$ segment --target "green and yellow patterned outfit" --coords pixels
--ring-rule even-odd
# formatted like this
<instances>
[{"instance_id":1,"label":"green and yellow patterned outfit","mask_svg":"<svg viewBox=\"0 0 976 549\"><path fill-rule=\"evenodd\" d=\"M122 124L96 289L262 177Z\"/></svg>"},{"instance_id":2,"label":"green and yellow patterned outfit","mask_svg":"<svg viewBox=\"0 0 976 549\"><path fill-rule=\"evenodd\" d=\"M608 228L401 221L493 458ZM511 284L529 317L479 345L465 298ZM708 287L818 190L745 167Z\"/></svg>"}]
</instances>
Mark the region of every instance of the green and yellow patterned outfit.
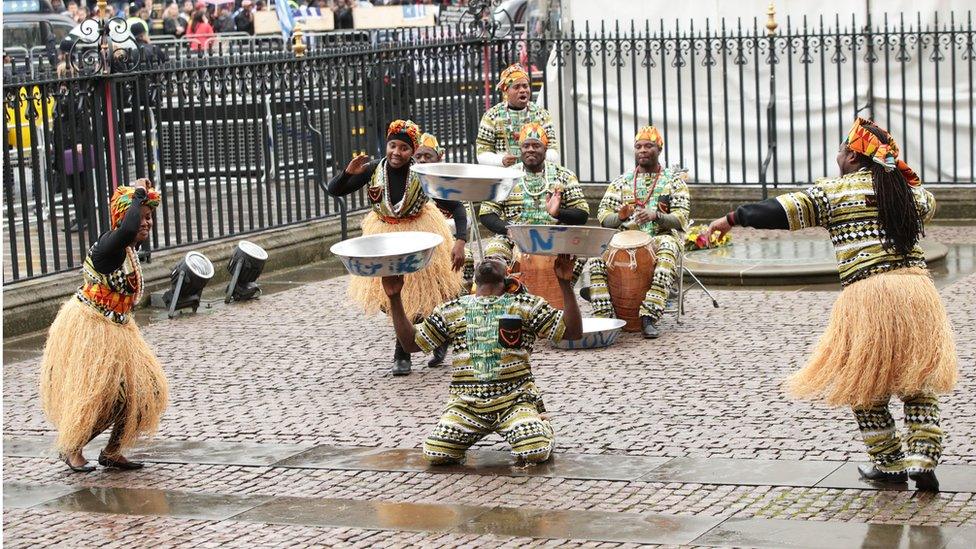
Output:
<instances>
[{"instance_id":1,"label":"green and yellow patterned outfit","mask_svg":"<svg viewBox=\"0 0 976 549\"><path fill-rule=\"evenodd\" d=\"M503 101L490 108L481 119L476 140L476 152L479 163L484 164L501 165L501 158L507 153L519 158L521 152L518 140L519 132L524 125L531 122L540 123L545 129L548 140L547 149L547 160L558 161L559 157L558 137L555 130L550 113L544 108L530 101L525 109L517 110L510 108L507 102Z\"/></svg>"},{"instance_id":2,"label":"green and yellow patterned outfit","mask_svg":"<svg viewBox=\"0 0 976 549\"><path fill-rule=\"evenodd\" d=\"M546 161L542 171L538 174L529 172L522 163L514 164L514 168L524 171L526 175L517 182L509 196L501 203L489 201L482 202L479 209L479 217L494 214L505 224L532 224L555 225L564 222L568 224L585 224L589 209L580 184L572 171L556 164ZM514 258L514 242L505 235L504 227L488 224L487 227L498 234L486 241L485 256L504 257L510 266ZM577 215L580 211L586 215L578 218L570 213L563 220L551 217L546 209L546 200L553 192L557 184L562 186L561 218L564 210L577 210ZM581 271L583 263L579 262Z\"/></svg>"},{"instance_id":3,"label":"green and yellow patterned outfit","mask_svg":"<svg viewBox=\"0 0 976 549\"><path fill-rule=\"evenodd\" d=\"M516 459L539 463L548 459L553 448L554 434L551 425L538 415L545 410L530 367L530 354L537 337L559 342L566 330L562 311L553 308L542 298L529 294L504 294L500 296L463 296L441 305L417 326L416 343L427 354L445 342L453 343L453 371L449 398L439 422L424 443L424 457L432 463L450 463L462 461L467 449L489 433L496 432L508 441ZM499 344L499 318L504 315L520 318L521 332L507 341L518 341L509 348Z\"/></svg>"},{"instance_id":4,"label":"green and yellow patterned outfit","mask_svg":"<svg viewBox=\"0 0 976 549\"><path fill-rule=\"evenodd\" d=\"M790 378L788 386L792 395L852 408L870 456L878 469L886 473L932 471L941 457L943 436L937 395L951 391L957 377L957 358L951 330L941 299L927 272L923 251L917 244L907 255L884 246L885 231L879 220L872 172L863 169L837 178L822 179L803 191L788 193L762 202L741 206L730 216L735 225L767 229L788 229L825 228L829 233L835 252L843 290L835 303L829 324L808 364ZM919 184L910 185L920 217L927 221L935 212L934 196ZM888 408L891 395L898 395L904 403L907 437L902 441Z\"/></svg>"},{"instance_id":5,"label":"green and yellow patterned outfit","mask_svg":"<svg viewBox=\"0 0 976 549\"><path fill-rule=\"evenodd\" d=\"M627 230L640 230L651 236L657 259L651 286L646 293L639 312L640 316L657 321L663 313L670 290L676 274L677 258L682 241L673 234L673 229L686 230L690 214L690 195L686 184L680 175L664 167L659 177L654 174L638 173L632 169L613 180L608 187L599 205L598 216L602 226ZM595 317L615 317L607 281L607 265L601 257L590 261L590 295ZM646 210L659 212L659 221L639 225L632 214L628 219L621 221L617 213L626 202L634 205L635 201L643 204Z\"/></svg>"}]
</instances>

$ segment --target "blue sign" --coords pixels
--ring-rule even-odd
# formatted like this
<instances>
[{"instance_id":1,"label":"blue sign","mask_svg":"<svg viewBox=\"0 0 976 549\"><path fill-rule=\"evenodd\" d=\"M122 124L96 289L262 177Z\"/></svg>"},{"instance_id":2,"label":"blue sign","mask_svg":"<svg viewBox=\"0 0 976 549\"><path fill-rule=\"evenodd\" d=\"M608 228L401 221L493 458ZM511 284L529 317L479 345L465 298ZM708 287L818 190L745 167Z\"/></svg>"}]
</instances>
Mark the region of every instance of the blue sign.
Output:
<instances>
[{"instance_id":1,"label":"blue sign","mask_svg":"<svg viewBox=\"0 0 976 549\"><path fill-rule=\"evenodd\" d=\"M347 270L354 275L367 277L376 276L391 276L414 273L424 268L424 253L415 253L400 257L392 257L375 259L340 257Z\"/></svg>"},{"instance_id":2,"label":"blue sign","mask_svg":"<svg viewBox=\"0 0 976 549\"><path fill-rule=\"evenodd\" d=\"M541 230L533 228L529 230L529 232L531 247L531 253L535 253L541 251L548 251L552 250L554 243L554 236L550 231L546 230L548 239L544 238Z\"/></svg>"}]
</instances>

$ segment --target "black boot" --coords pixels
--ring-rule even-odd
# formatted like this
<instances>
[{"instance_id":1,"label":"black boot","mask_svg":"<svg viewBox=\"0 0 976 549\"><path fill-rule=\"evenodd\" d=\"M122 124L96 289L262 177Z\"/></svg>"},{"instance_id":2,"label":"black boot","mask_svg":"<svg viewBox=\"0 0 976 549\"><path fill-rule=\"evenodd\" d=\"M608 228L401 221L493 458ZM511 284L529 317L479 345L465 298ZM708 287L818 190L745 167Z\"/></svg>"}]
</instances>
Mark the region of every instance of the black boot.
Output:
<instances>
[{"instance_id":1,"label":"black boot","mask_svg":"<svg viewBox=\"0 0 976 549\"><path fill-rule=\"evenodd\" d=\"M427 362L428 367L438 367L443 365L445 359L447 354L448 348L448 343L446 342L435 349L432 358Z\"/></svg>"},{"instance_id":2,"label":"black boot","mask_svg":"<svg viewBox=\"0 0 976 549\"><path fill-rule=\"evenodd\" d=\"M656 325L656 321L654 321L649 317L645 316L641 316L642 330L643 337L646 339L656 339L661 335L659 330Z\"/></svg>"},{"instance_id":3,"label":"black boot","mask_svg":"<svg viewBox=\"0 0 976 549\"><path fill-rule=\"evenodd\" d=\"M858 471L861 479L869 482L888 483L895 483L899 484L907 482L908 476L906 472L893 472L891 473L882 471L873 465L858 465Z\"/></svg>"},{"instance_id":4,"label":"black boot","mask_svg":"<svg viewBox=\"0 0 976 549\"><path fill-rule=\"evenodd\" d=\"M582 286L579 291L579 294L582 299L588 302L592 301L591 300L591 287L587 286Z\"/></svg>"},{"instance_id":5,"label":"black boot","mask_svg":"<svg viewBox=\"0 0 976 549\"><path fill-rule=\"evenodd\" d=\"M927 470L929 471L912 472L907 475L915 482L916 490L928 492L939 492L939 483L934 471L935 470Z\"/></svg>"},{"instance_id":6,"label":"black boot","mask_svg":"<svg viewBox=\"0 0 976 549\"><path fill-rule=\"evenodd\" d=\"M410 354L405 351L400 344L398 340L395 347L394 360L394 364L392 368L392 375L397 376L402 376L410 374L412 364Z\"/></svg>"}]
</instances>

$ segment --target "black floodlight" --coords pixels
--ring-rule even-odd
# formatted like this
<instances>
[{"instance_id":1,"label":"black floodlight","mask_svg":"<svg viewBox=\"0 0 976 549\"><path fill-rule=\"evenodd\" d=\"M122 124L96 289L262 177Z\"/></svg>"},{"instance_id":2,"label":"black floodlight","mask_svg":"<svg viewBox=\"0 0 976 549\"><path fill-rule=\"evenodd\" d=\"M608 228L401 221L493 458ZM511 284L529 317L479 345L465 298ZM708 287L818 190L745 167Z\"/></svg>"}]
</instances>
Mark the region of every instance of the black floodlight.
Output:
<instances>
[{"instance_id":1,"label":"black floodlight","mask_svg":"<svg viewBox=\"0 0 976 549\"><path fill-rule=\"evenodd\" d=\"M169 309L168 317L173 319L178 309L191 308L195 313L200 305L202 291L214 275L215 271L213 264L208 258L199 252L191 251L186 254L183 259L174 269L171 274L171 288L163 294L163 301Z\"/></svg>"},{"instance_id":2,"label":"black floodlight","mask_svg":"<svg viewBox=\"0 0 976 549\"><path fill-rule=\"evenodd\" d=\"M248 300L259 296L261 289L255 282L260 275L268 258L267 252L259 246L251 242L242 240L238 244L228 264L228 271L232 276L225 295L225 303L229 303L231 300L240 301Z\"/></svg>"}]
</instances>

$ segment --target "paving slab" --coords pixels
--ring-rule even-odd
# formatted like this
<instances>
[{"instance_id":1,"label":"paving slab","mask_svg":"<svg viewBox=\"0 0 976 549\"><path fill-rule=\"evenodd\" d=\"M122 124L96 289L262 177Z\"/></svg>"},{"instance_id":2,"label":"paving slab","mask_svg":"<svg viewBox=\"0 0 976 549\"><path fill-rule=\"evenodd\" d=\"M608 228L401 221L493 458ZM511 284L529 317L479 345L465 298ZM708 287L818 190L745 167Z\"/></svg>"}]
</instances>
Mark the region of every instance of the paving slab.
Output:
<instances>
[{"instance_id":1,"label":"paving slab","mask_svg":"<svg viewBox=\"0 0 976 549\"><path fill-rule=\"evenodd\" d=\"M299 445L270 443L252 443L213 441L190 441L156 440L133 451L129 457L136 460L143 460L161 463L182 463L219 464L249 466L268 466L310 449L312 444Z\"/></svg>"},{"instance_id":2,"label":"paving slab","mask_svg":"<svg viewBox=\"0 0 976 549\"><path fill-rule=\"evenodd\" d=\"M496 508L461 526L457 531L471 534L558 539L582 539L594 541L666 544L687 544L720 523L722 518L649 514L618 513L598 511L555 510L533 509Z\"/></svg>"},{"instance_id":3,"label":"paving slab","mask_svg":"<svg viewBox=\"0 0 976 549\"><path fill-rule=\"evenodd\" d=\"M209 520L224 520L260 505L272 498L268 496L241 496L222 494L205 494L165 490L91 487L68 494L40 505L41 508L78 512L156 516Z\"/></svg>"},{"instance_id":4,"label":"paving slab","mask_svg":"<svg viewBox=\"0 0 976 549\"><path fill-rule=\"evenodd\" d=\"M789 486L810 487L815 485L840 467L843 463L826 461L771 460L704 458L675 458L639 478L646 481L699 483L706 484Z\"/></svg>"},{"instance_id":5,"label":"paving slab","mask_svg":"<svg viewBox=\"0 0 976 549\"><path fill-rule=\"evenodd\" d=\"M907 526L895 524L871 524L830 521L814 521L767 519L729 519L704 535L694 540L694 545L770 548L807 548L811 549L838 548L890 549L895 548L941 548L958 532L958 528L927 526Z\"/></svg>"},{"instance_id":6,"label":"paving slab","mask_svg":"<svg viewBox=\"0 0 976 549\"><path fill-rule=\"evenodd\" d=\"M487 511L488 508L472 506L386 502L345 499L320 499L280 497L235 516L233 520L277 524L286 524L436 532L449 531Z\"/></svg>"},{"instance_id":7,"label":"paving slab","mask_svg":"<svg viewBox=\"0 0 976 549\"><path fill-rule=\"evenodd\" d=\"M824 488L849 488L867 490L914 490L914 482L910 480L903 484L878 484L861 481L857 468L859 463L846 463L815 485ZM940 491L946 493L971 493L976 492L976 468L968 466L944 464L937 467L936 472L940 486Z\"/></svg>"},{"instance_id":8,"label":"paving slab","mask_svg":"<svg viewBox=\"0 0 976 549\"><path fill-rule=\"evenodd\" d=\"M6 509L31 507L75 492L83 488L61 484L52 484L40 485L12 482L3 482L3 508Z\"/></svg>"}]
</instances>

